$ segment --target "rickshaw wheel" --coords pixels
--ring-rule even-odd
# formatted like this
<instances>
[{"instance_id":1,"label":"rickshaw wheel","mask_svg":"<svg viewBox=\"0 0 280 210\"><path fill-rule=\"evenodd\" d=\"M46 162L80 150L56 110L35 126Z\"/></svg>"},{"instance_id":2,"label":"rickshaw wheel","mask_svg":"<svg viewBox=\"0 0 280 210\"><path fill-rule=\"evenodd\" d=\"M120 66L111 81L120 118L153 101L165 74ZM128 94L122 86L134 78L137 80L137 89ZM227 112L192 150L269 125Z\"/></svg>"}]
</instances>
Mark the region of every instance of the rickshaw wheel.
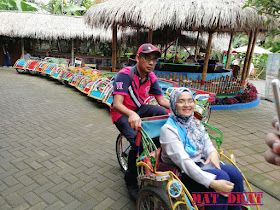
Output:
<instances>
[{"instance_id":1,"label":"rickshaw wheel","mask_svg":"<svg viewBox=\"0 0 280 210\"><path fill-rule=\"evenodd\" d=\"M23 69L16 68L16 71L21 74L25 72L25 70Z\"/></svg>"},{"instance_id":2,"label":"rickshaw wheel","mask_svg":"<svg viewBox=\"0 0 280 210\"><path fill-rule=\"evenodd\" d=\"M118 161L120 165L122 171L125 172L128 168L128 157L130 149L130 144L129 142L123 135L119 134L116 141L116 152Z\"/></svg>"},{"instance_id":3,"label":"rickshaw wheel","mask_svg":"<svg viewBox=\"0 0 280 210\"><path fill-rule=\"evenodd\" d=\"M28 70L28 72L32 75L34 75L38 73L32 70Z\"/></svg>"},{"instance_id":4,"label":"rickshaw wheel","mask_svg":"<svg viewBox=\"0 0 280 210\"><path fill-rule=\"evenodd\" d=\"M137 210L171 210L171 206L169 202L169 198L165 188L155 186L147 185L140 190L138 194L137 205Z\"/></svg>"}]
</instances>

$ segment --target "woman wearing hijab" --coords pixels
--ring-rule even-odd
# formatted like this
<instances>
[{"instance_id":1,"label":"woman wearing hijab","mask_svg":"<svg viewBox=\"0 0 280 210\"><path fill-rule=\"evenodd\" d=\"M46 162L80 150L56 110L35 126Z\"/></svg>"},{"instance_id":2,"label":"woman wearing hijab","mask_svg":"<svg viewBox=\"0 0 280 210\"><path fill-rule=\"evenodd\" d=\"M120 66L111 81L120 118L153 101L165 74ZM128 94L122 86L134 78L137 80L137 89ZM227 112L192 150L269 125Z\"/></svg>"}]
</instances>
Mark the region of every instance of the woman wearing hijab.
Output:
<instances>
[{"instance_id":1,"label":"woman wearing hijab","mask_svg":"<svg viewBox=\"0 0 280 210\"><path fill-rule=\"evenodd\" d=\"M171 113L165 125L162 127L160 135L160 141L162 148L161 157L164 162L177 165L182 171L182 181L190 192L243 192L243 177L236 167L229 165L220 165L218 153L214 147L204 127L199 120L194 119L194 113L195 101L191 90L184 88L178 88L171 93L170 100L170 109ZM227 200L228 194L219 194L216 203L223 204L227 204ZM228 209L227 205L216 205L212 206L205 206L207 210L212 209ZM231 206L230 209L241 209L241 206Z\"/></svg>"}]
</instances>

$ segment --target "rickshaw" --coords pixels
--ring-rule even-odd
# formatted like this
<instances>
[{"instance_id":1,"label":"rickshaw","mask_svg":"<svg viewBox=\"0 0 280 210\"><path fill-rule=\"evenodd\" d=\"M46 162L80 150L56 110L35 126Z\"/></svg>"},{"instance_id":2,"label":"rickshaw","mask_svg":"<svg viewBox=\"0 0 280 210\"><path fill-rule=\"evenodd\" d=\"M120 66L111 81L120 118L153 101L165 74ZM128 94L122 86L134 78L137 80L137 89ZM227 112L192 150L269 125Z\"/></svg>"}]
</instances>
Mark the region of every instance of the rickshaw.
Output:
<instances>
[{"instance_id":1,"label":"rickshaw","mask_svg":"<svg viewBox=\"0 0 280 210\"><path fill-rule=\"evenodd\" d=\"M138 175L138 179L141 188L138 195L137 204L137 209L203 209L203 205L197 207L191 194L181 181L180 178L180 171L176 166L167 164L162 162L160 156L161 148L156 147L152 139L159 136L160 130L168 118L168 115L164 116L159 116L146 118L142 119L142 128L138 128L138 133L136 139L136 145L140 147L140 141L144 151L140 154L138 151L137 165ZM225 161L234 166L241 172L248 191L253 192L249 183L244 175L235 163L235 159L232 153L230 157L226 156L221 148L221 146L223 139L223 135L220 130L206 123L202 122L208 131L214 131L215 134L209 134L211 140L215 141L222 165ZM246 204L255 205L259 210L257 199L253 193L252 201L247 199ZM250 205L243 205L241 209L251 209ZM246 201L246 193L243 194ZM255 203L249 203L253 201Z\"/></svg>"},{"instance_id":2,"label":"rickshaw","mask_svg":"<svg viewBox=\"0 0 280 210\"><path fill-rule=\"evenodd\" d=\"M22 59L18 59L14 65L13 68L15 68L18 73L22 73L27 72L26 68L27 62L26 60Z\"/></svg>"},{"instance_id":3,"label":"rickshaw","mask_svg":"<svg viewBox=\"0 0 280 210\"><path fill-rule=\"evenodd\" d=\"M108 88L112 85L113 79L114 78L110 78L102 77L96 81L92 86L90 91L89 92L88 96L92 98L99 100L97 101L102 101L103 98L107 88Z\"/></svg>"},{"instance_id":4,"label":"rickshaw","mask_svg":"<svg viewBox=\"0 0 280 210\"><path fill-rule=\"evenodd\" d=\"M39 66L40 62L41 61L37 58L31 58L31 59L27 61L25 69L31 74L34 75L36 74L35 69Z\"/></svg>"},{"instance_id":5,"label":"rickshaw","mask_svg":"<svg viewBox=\"0 0 280 210\"><path fill-rule=\"evenodd\" d=\"M142 127L138 129L136 140L136 145L140 147L140 141L143 149L143 151L140 155L140 149L138 149L137 161L138 181L140 188L137 201L137 209L204 209L204 207L196 205L191 194L181 181L180 178L180 169L173 165L166 164L162 162L160 157L161 147L157 148L152 139L158 138L160 133L161 128L165 123L169 115L161 116L142 118ZM220 156L221 164L225 162L234 166L242 173L243 179L246 185L246 191L253 192L249 183L244 175L236 164L234 156L231 152L230 157L226 156L221 148L221 146L223 139L223 133L218 129L204 122L200 118L200 114L196 116L207 129L210 139L216 143L217 150ZM127 163L130 146L128 141L120 134L117 139L116 146L117 157L122 170L127 170ZM250 205L255 205L258 210L259 208L255 195L253 195L252 199L247 200L247 205L242 206L242 209L251 209ZM247 199L245 192L243 197Z\"/></svg>"}]
</instances>

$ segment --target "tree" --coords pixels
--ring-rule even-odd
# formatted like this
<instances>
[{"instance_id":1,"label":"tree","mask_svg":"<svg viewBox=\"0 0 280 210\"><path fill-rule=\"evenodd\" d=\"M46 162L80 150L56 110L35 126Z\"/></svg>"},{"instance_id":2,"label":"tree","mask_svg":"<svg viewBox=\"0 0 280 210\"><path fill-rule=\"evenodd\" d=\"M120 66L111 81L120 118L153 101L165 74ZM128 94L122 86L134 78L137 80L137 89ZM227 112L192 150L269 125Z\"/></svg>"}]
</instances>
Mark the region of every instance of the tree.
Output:
<instances>
[{"instance_id":1,"label":"tree","mask_svg":"<svg viewBox=\"0 0 280 210\"><path fill-rule=\"evenodd\" d=\"M0 10L8 10L29 11L45 11L51 14L55 14L64 15L62 14L80 16L84 14L91 6L102 2L101 0L50 0L49 3L45 4L41 2L33 0L0 0Z\"/></svg>"},{"instance_id":2,"label":"tree","mask_svg":"<svg viewBox=\"0 0 280 210\"><path fill-rule=\"evenodd\" d=\"M0 10L10 10L27 11L39 11L41 9L39 5L34 2L36 1L32 0L28 0L30 1L24 0L0 0Z\"/></svg>"},{"instance_id":3,"label":"tree","mask_svg":"<svg viewBox=\"0 0 280 210\"><path fill-rule=\"evenodd\" d=\"M251 7L255 7L259 14L266 13L264 14L268 14L276 18L279 18L280 16L280 0L248 0L247 4L244 6L248 7L247 6Z\"/></svg>"},{"instance_id":4,"label":"tree","mask_svg":"<svg viewBox=\"0 0 280 210\"><path fill-rule=\"evenodd\" d=\"M53 14L58 14L62 15L64 14L69 15L73 15L80 16L84 14L91 6L96 4L98 3L100 3L93 0L51 0L48 4L44 5L43 8L44 9L50 13Z\"/></svg>"},{"instance_id":5,"label":"tree","mask_svg":"<svg viewBox=\"0 0 280 210\"><path fill-rule=\"evenodd\" d=\"M267 22L267 24L274 21L278 18L280 17L280 0L247 0L247 4L243 7L254 7L258 12L258 14L267 14L271 16L271 17ZM275 36L280 34L280 26L278 26L278 29L272 29L270 32L271 34Z\"/></svg>"}]
</instances>

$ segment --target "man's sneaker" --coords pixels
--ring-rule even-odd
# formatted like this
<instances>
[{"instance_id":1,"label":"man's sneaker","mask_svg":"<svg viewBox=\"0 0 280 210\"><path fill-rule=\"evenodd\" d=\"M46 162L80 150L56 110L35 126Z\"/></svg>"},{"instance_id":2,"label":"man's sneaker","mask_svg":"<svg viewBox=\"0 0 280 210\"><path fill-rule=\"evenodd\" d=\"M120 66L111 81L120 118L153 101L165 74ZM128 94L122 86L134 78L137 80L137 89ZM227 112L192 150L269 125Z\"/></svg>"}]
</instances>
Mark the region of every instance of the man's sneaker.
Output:
<instances>
[{"instance_id":1,"label":"man's sneaker","mask_svg":"<svg viewBox=\"0 0 280 210\"><path fill-rule=\"evenodd\" d=\"M13 66L9 66L9 68L13 68Z\"/></svg>"},{"instance_id":2,"label":"man's sneaker","mask_svg":"<svg viewBox=\"0 0 280 210\"><path fill-rule=\"evenodd\" d=\"M138 196L139 189L137 185L129 185L131 186L127 185L127 188L129 193L132 200L135 201L137 200L137 196Z\"/></svg>"}]
</instances>

